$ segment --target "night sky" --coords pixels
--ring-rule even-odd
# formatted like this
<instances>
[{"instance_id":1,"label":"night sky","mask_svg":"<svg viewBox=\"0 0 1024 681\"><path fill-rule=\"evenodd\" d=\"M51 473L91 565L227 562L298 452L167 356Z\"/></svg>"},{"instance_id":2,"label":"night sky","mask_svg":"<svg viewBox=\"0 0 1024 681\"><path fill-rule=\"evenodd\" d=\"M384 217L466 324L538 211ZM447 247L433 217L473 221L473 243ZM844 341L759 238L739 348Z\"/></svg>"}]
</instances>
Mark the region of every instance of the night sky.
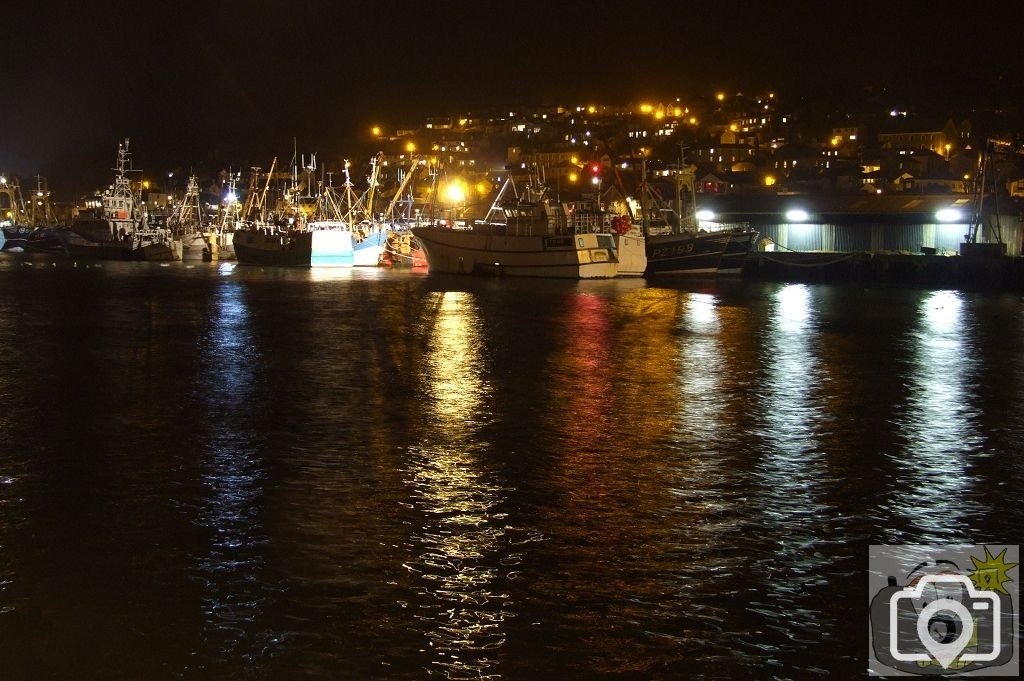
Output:
<instances>
[{"instance_id":1,"label":"night sky","mask_svg":"<svg viewBox=\"0 0 1024 681\"><path fill-rule=\"evenodd\" d=\"M0 149L0 170L26 175L45 174L54 182L106 182L119 138L132 137L137 166L156 171L193 164L232 162L239 166L268 165L270 156L290 156L294 137L301 151L341 151L373 123L416 122L425 115L445 115L487 106L600 102L619 103L702 95L714 90L829 94L880 80L898 87L1020 69L1019 39L1004 27L1021 24L1019 8L1000 10L986 3L990 16L970 20L935 10L944 4L917 2L894 8L881 3L795 2L722 3L492 2L365 2L315 2L103 3L103 8L36 3L5 19L5 100L0 113L4 133Z\"/></svg>"}]
</instances>

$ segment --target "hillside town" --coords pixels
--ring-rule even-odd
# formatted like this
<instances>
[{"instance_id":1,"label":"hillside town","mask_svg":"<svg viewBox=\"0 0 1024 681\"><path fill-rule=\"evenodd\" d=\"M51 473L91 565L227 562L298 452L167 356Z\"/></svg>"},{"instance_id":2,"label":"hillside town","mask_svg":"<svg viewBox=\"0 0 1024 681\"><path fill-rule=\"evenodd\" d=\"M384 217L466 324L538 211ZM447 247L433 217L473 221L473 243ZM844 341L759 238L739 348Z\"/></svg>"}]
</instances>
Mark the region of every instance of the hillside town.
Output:
<instances>
[{"instance_id":1,"label":"hillside town","mask_svg":"<svg viewBox=\"0 0 1024 681\"><path fill-rule=\"evenodd\" d=\"M938 105L901 105L883 93L869 93L850 110L826 99L789 101L774 90L755 94L720 91L697 97L616 104L588 103L468 111L399 123L373 122L353 136L346 151L291 148L257 165L233 162L155 170L140 153L141 170L128 163L118 181L154 230L193 214L200 233L214 223L221 233L235 232L235 223L276 222L277 226L335 223L468 228L493 221L510 199L522 200L526 187L560 206L577 230L589 218L607 230L616 216L634 222L647 234L651 227L757 234L756 251L935 254L959 254L961 244L992 243L1004 255L1021 255L1024 190L1024 139L1020 104L1004 97L958 105L958 111L941 111ZM0 194L8 220L30 225L84 223L114 188L69 198L39 176L21 180L11 175ZM6 225L7 249L18 246L14 225ZM152 149L154 142L145 140L136 148ZM179 224L170 231L193 229Z\"/></svg>"}]
</instances>

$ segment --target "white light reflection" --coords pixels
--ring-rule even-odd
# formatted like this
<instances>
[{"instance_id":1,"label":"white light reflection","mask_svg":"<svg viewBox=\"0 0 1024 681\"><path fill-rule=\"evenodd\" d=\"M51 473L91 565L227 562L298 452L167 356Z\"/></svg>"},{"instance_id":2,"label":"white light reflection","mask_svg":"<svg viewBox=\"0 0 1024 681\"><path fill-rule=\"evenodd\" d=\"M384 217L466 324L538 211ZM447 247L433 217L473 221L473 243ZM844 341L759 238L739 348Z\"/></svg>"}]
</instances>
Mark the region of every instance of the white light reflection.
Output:
<instances>
[{"instance_id":1,"label":"white light reflection","mask_svg":"<svg viewBox=\"0 0 1024 681\"><path fill-rule=\"evenodd\" d=\"M245 411L255 388L253 373L262 360L252 347L252 338L243 284L223 279L216 296L207 334L201 345L201 357L206 370L197 371L197 390L206 406L204 413L193 415L196 428L202 431L204 446L201 481L207 492L196 522L210 531L211 543L207 554L197 558L196 568L205 587L203 607L206 622L203 634L206 644L215 649L214 656L252 654L255 650L266 656L274 640L281 640L259 623L262 618L265 596L261 588L261 574L265 566L264 546L267 542L261 521L265 472L253 441L255 424L246 425Z\"/></svg>"},{"instance_id":2,"label":"white light reflection","mask_svg":"<svg viewBox=\"0 0 1024 681\"><path fill-rule=\"evenodd\" d=\"M762 357L763 369L756 422L762 440L761 457L754 470L760 490L753 504L760 516L761 531L768 543L761 568L767 577L759 594L752 599L751 610L768 618L767 626L787 626L789 637L806 636L817 638L834 627L834 614L805 586L820 581L830 562L818 549L835 531L829 527L835 512L826 499L830 472L816 432L828 426L823 400L816 395L825 376L816 352L821 336L814 322L816 313L810 287L803 285L787 285L776 293L767 323Z\"/></svg>"},{"instance_id":3,"label":"white light reflection","mask_svg":"<svg viewBox=\"0 0 1024 681\"><path fill-rule=\"evenodd\" d=\"M897 426L905 444L894 457L899 479L893 481L892 509L911 529L914 543L948 543L971 540L967 518L977 507L970 497L976 478L969 474L969 458L983 449L978 421L979 413L972 400L971 377L975 362L971 335L972 325L965 312L961 293L952 291L934 291L921 301L918 313L918 323L908 339L913 360L909 372L909 393L905 407L898 411Z\"/></svg>"},{"instance_id":4,"label":"white light reflection","mask_svg":"<svg viewBox=\"0 0 1024 681\"><path fill-rule=\"evenodd\" d=\"M694 293L689 296L682 319L683 330L688 333L684 337L680 354L680 370L677 380L680 396L684 409L678 415L682 420L681 430L686 433L686 438L702 448L712 448L721 434L721 411L724 407L720 383L723 366L720 332L720 322L716 306L717 302L712 294Z\"/></svg>"},{"instance_id":5,"label":"white light reflection","mask_svg":"<svg viewBox=\"0 0 1024 681\"><path fill-rule=\"evenodd\" d=\"M503 550L509 543L503 513L497 511L507 492L480 459L488 445L480 436L480 428L489 421L488 400L491 390L485 379L485 361L479 315L473 295L465 292L445 292L435 321L426 358L425 433L420 446L412 449L407 479L415 508L421 512L423 525L410 536L411 557L406 568L418 578L414 588L421 597L411 615L429 625L425 632L433 658L427 671L455 679L493 678L494 652L506 642L501 623L509 617L509 594L501 592L500 580L507 578L522 557Z\"/></svg>"},{"instance_id":6,"label":"white light reflection","mask_svg":"<svg viewBox=\"0 0 1024 681\"><path fill-rule=\"evenodd\" d=\"M824 419L822 404L814 395L820 376L819 362L815 352L817 333L812 323L812 303L809 287L801 284L786 286L776 293L774 309L768 323L764 355L764 378L760 403L764 444L763 457L756 469L764 488L766 523L783 538L783 546L815 538L815 531L831 509L823 501L822 485L829 475L814 430Z\"/></svg>"}]
</instances>

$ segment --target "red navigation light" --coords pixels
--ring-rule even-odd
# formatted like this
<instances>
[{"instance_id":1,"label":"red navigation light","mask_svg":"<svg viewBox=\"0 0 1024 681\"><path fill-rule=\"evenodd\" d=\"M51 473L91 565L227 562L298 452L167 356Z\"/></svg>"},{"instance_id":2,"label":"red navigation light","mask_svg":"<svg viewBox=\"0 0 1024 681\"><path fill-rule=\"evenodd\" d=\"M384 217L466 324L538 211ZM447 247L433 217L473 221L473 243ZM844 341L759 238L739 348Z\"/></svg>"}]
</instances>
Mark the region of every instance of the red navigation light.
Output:
<instances>
[{"instance_id":1,"label":"red navigation light","mask_svg":"<svg viewBox=\"0 0 1024 681\"><path fill-rule=\"evenodd\" d=\"M597 175L600 171L600 165L595 163L591 166L591 170L593 174Z\"/></svg>"}]
</instances>

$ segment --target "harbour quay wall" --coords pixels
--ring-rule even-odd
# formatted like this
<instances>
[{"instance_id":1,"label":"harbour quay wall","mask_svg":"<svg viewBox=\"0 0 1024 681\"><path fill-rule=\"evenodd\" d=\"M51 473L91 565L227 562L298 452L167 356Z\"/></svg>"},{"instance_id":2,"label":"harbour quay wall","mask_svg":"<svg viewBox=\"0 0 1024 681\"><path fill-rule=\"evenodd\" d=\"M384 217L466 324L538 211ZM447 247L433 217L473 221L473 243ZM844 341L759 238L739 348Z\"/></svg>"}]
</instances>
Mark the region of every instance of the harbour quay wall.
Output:
<instances>
[{"instance_id":1,"label":"harbour quay wall","mask_svg":"<svg viewBox=\"0 0 1024 681\"><path fill-rule=\"evenodd\" d=\"M889 283L933 287L974 288L1024 291L1024 257L1000 255L941 255L859 252L751 252L744 265L743 276L748 278L780 281Z\"/></svg>"}]
</instances>

